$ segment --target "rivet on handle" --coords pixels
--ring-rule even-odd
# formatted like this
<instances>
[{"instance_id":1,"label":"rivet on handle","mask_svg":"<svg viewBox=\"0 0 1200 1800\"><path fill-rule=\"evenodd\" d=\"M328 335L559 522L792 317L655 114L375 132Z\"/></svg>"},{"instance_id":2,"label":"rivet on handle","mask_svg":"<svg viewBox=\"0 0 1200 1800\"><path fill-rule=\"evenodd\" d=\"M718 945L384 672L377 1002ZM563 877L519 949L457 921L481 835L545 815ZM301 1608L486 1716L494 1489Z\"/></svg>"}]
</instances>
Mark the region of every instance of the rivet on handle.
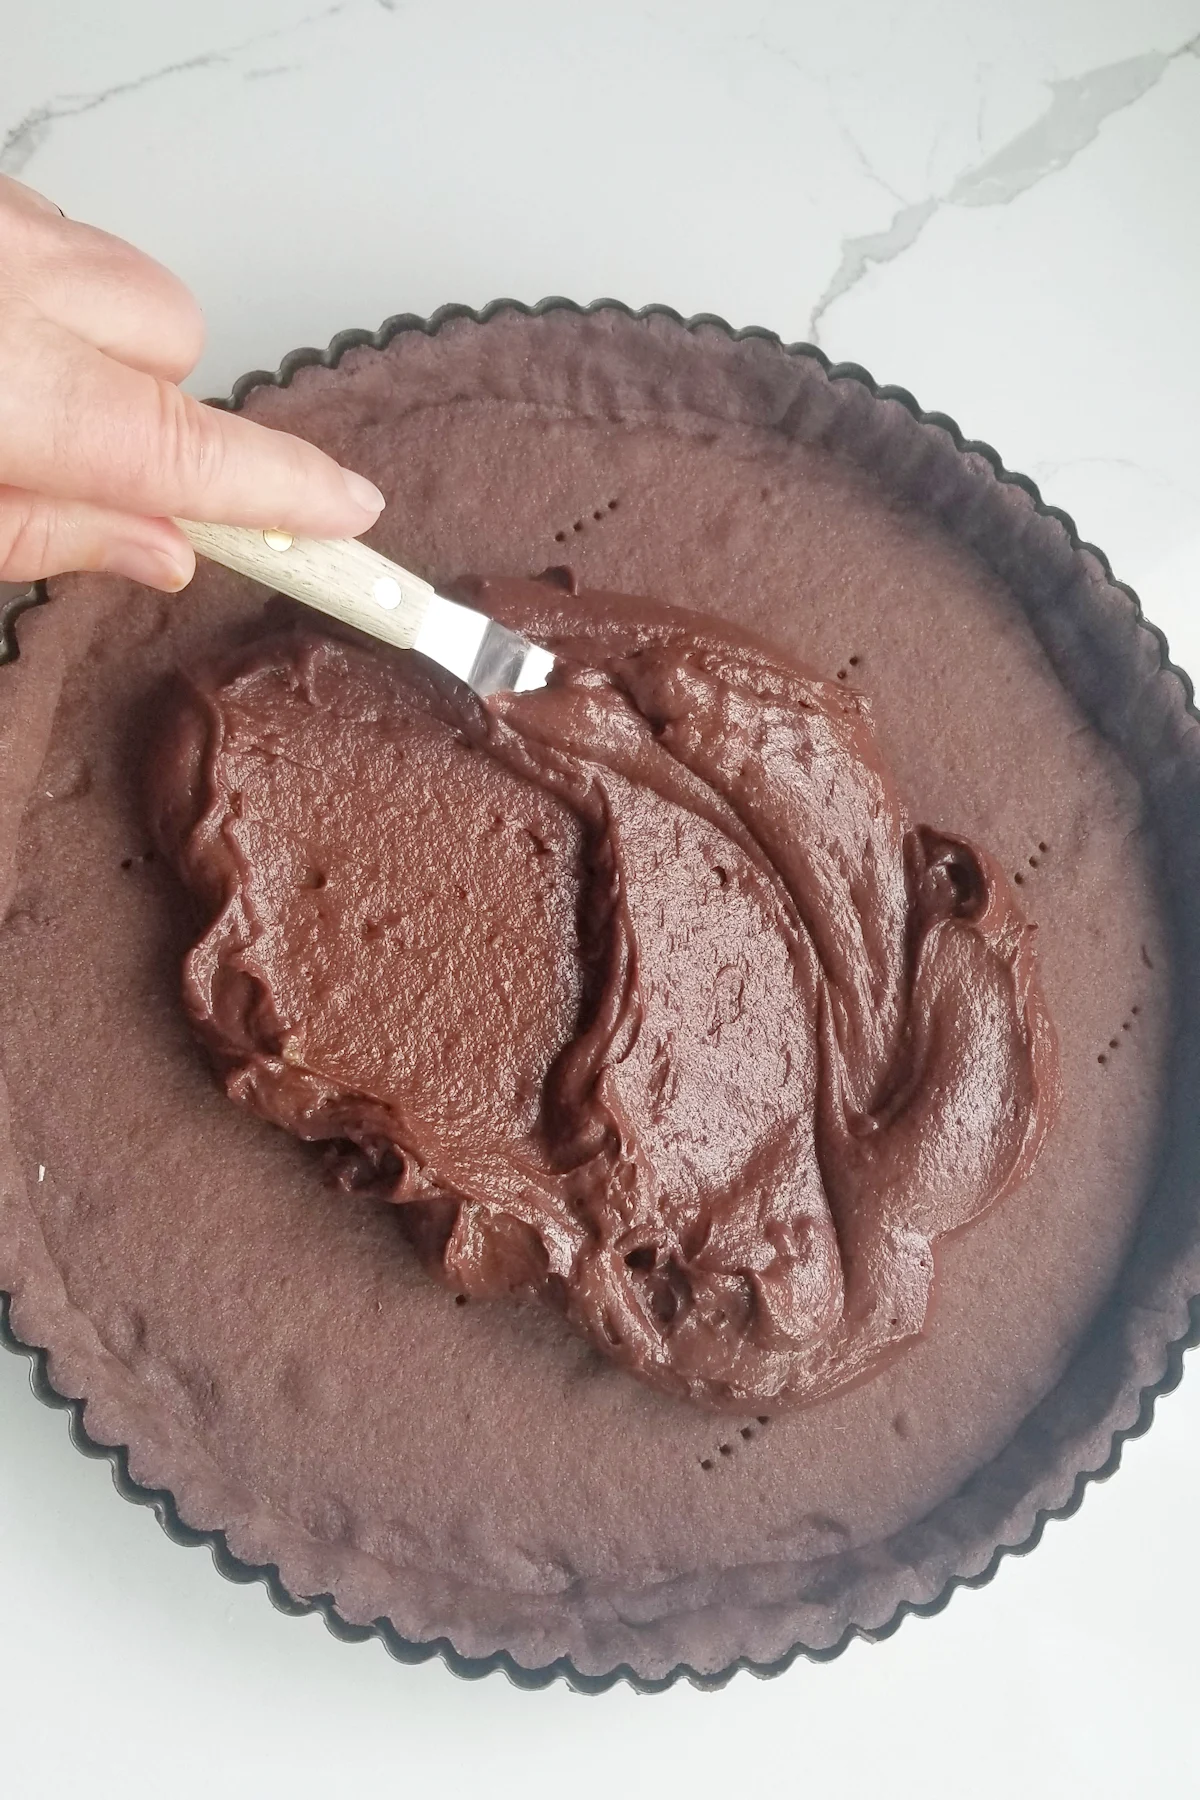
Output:
<instances>
[{"instance_id":1,"label":"rivet on handle","mask_svg":"<svg viewBox=\"0 0 1200 1800\"><path fill-rule=\"evenodd\" d=\"M294 540L292 535L276 529L266 529L262 534L264 543L271 549L280 552L284 552L291 548Z\"/></svg>"}]
</instances>

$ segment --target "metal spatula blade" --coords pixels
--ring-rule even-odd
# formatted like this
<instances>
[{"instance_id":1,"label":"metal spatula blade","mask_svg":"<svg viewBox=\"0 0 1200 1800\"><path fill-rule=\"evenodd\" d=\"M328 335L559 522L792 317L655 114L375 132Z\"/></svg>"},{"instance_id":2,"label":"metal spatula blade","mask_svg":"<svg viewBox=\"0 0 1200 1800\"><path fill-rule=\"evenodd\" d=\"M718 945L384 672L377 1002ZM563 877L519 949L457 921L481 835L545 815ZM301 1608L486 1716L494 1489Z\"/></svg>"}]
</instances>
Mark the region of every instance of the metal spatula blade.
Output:
<instances>
[{"instance_id":1,"label":"metal spatula blade","mask_svg":"<svg viewBox=\"0 0 1200 1800\"><path fill-rule=\"evenodd\" d=\"M500 691L528 691L544 685L554 664L554 656L517 633L473 609L439 595L428 582L393 563L357 539L321 540L298 538L284 532L176 520L198 553L396 647L413 649L433 659L484 697Z\"/></svg>"},{"instance_id":2,"label":"metal spatula blade","mask_svg":"<svg viewBox=\"0 0 1200 1800\"><path fill-rule=\"evenodd\" d=\"M520 634L481 613L433 592L412 647L435 661L467 683L482 697L501 691L527 691L544 685L555 658Z\"/></svg>"}]
</instances>

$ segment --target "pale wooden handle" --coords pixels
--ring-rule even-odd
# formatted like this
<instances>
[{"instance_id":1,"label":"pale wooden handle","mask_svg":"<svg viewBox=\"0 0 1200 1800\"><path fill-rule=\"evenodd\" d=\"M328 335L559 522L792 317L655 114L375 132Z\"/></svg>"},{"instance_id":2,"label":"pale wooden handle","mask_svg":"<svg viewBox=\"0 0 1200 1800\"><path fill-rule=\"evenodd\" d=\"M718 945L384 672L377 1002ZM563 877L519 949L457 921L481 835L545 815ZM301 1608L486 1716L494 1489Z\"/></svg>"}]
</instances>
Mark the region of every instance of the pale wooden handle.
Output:
<instances>
[{"instance_id":1,"label":"pale wooden handle","mask_svg":"<svg viewBox=\"0 0 1200 1800\"><path fill-rule=\"evenodd\" d=\"M430 585L355 539L319 540L300 538L281 532L180 520L175 521L198 553L393 645L406 649L413 644L435 590Z\"/></svg>"}]
</instances>

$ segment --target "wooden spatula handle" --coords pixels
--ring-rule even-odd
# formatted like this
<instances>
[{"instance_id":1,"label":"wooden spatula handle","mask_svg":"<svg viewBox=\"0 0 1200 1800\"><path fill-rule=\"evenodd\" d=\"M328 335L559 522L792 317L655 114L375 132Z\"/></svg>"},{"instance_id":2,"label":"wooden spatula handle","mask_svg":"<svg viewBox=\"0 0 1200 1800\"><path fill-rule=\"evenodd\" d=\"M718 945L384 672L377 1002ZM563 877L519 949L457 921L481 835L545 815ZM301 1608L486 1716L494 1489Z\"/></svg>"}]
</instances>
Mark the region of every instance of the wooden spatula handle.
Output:
<instances>
[{"instance_id":1,"label":"wooden spatula handle","mask_svg":"<svg viewBox=\"0 0 1200 1800\"><path fill-rule=\"evenodd\" d=\"M177 524L199 554L400 648L411 648L434 592L433 587L356 539L313 540L275 531L179 520Z\"/></svg>"}]
</instances>

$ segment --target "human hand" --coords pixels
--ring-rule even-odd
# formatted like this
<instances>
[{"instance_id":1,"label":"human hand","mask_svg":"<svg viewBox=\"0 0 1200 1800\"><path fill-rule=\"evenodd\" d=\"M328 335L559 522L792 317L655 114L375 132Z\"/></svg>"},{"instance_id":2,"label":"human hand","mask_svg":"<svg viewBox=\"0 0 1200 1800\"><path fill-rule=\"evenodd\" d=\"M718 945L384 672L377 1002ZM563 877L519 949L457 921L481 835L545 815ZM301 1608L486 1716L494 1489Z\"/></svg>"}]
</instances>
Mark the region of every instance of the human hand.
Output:
<instances>
[{"instance_id":1,"label":"human hand","mask_svg":"<svg viewBox=\"0 0 1200 1800\"><path fill-rule=\"evenodd\" d=\"M69 570L109 570L171 592L184 587L194 573L194 553L171 517L279 528L313 537L358 535L377 518L384 502L375 487L304 441L199 403L177 387L201 355L204 331L199 306L174 275L121 239L64 219L52 204L17 181L0 176L0 581L26 581Z\"/></svg>"}]
</instances>

